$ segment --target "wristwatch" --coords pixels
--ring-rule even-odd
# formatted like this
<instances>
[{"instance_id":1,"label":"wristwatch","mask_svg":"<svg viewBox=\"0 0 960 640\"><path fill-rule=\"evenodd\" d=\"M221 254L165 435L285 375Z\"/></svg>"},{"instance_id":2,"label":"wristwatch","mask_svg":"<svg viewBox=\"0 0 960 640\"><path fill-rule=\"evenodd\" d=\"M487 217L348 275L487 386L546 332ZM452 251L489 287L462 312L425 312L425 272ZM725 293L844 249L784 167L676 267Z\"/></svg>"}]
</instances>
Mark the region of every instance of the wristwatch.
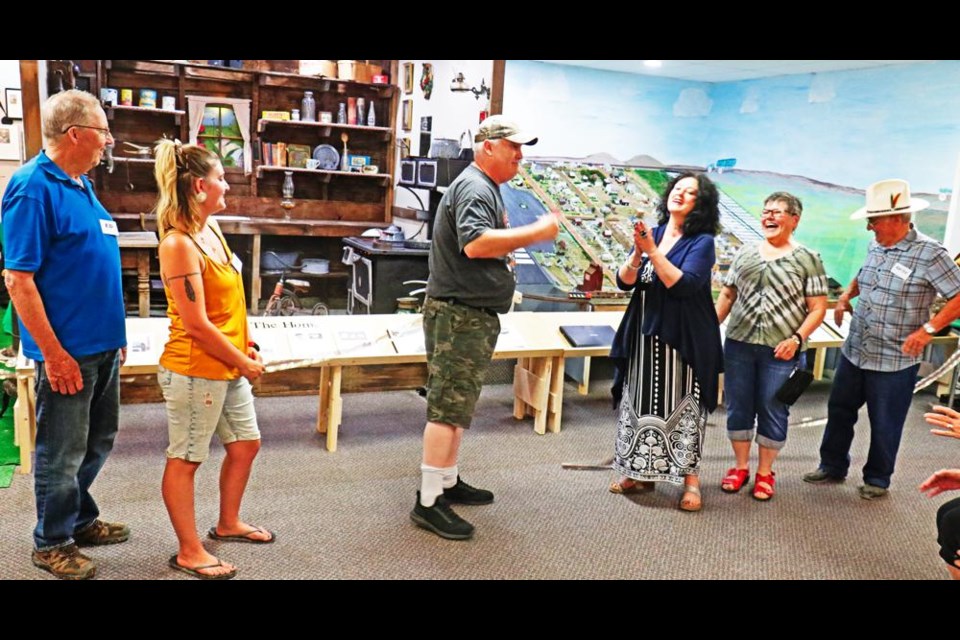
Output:
<instances>
[{"instance_id":1,"label":"wristwatch","mask_svg":"<svg viewBox=\"0 0 960 640\"><path fill-rule=\"evenodd\" d=\"M927 334L933 336L937 334L938 330L934 328L930 322L925 322L922 327Z\"/></svg>"}]
</instances>

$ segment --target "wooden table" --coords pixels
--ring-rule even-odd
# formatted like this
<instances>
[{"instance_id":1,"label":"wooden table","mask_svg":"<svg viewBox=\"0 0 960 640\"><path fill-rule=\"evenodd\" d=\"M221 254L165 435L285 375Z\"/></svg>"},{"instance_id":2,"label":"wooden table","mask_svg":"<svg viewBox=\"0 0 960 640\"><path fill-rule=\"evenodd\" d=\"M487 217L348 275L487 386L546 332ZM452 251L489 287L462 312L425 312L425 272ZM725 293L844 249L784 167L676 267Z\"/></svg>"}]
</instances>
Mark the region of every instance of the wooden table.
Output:
<instances>
[{"instance_id":1,"label":"wooden table","mask_svg":"<svg viewBox=\"0 0 960 640\"><path fill-rule=\"evenodd\" d=\"M157 234L151 231L143 232L120 232L118 242L120 248L122 269L135 270L137 276L139 317L148 318L150 314L150 258L156 252L158 245Z\"/></svg>"}]
</instances>

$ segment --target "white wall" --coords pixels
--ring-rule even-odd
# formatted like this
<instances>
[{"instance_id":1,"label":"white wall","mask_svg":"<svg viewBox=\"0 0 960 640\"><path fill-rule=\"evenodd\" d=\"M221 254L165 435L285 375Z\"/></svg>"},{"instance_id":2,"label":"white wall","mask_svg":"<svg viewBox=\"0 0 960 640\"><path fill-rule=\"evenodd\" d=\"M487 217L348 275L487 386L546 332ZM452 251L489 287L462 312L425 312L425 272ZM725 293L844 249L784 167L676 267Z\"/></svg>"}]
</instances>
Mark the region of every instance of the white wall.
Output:
<instances>
[{"instance_id":1,"label":"white wall","mask_svg":"<svg viewBox=\"0 0 960 640\"><path fill-rule=\"evenodd\" d=\"M4 110L6 109L6 100L4 90L7 88L17 88L21 87L19 66L19 60L0 60L0 100L3 104Z\"/></svg>"},{"instance_id":2,"label":"white wall","mask_svg":"<svg viewBox=\"0 0 960 640\"><path fill-rule=\"evenodd\" d=\"M428 155L430 149L419 149L420 118L426 116L433 117L431 139L442 138L459 139L462 133L468 130L476 134L481 110L489 110L489 99L482 96L478 99L470 92L450 92L451 81L459 73L463 73L467 86L479 88L482 79L489 88L492 83L493 60L399 60L399 77L394 80L401 87L396 126L398 160L400 156L399 143L403 138L410 138L412 155ZM425 100L420 85L424 62L433 64L434 84L430 100ZM394 203L405 207L421 208L416 199L405 187L396 187ZM410 94L403 93L403 65L409 62L414 63L414 91ZM403 104L404 100L412 100L413 114L412 130L408 132L402 130ZM421 223L402 219L394 219L395 223L401 226L409 238L421 228ZM428 192L417 189L418 193L426 206ZM425 239L425 229L416 239Z\"/></svg>"}]
</instances>

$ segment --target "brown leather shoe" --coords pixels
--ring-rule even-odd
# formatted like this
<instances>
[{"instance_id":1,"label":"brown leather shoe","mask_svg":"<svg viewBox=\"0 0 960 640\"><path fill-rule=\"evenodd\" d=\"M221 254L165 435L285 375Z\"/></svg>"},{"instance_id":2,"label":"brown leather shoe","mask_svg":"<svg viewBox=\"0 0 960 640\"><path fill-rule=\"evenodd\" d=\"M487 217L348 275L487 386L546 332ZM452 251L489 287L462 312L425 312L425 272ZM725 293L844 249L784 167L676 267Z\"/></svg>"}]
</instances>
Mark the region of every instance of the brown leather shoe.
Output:
<instances>
[{"instance_id":1,"label":"brown leather shoe","mask_svg":"<svg viewBox=\"0 0 960 640\"><path fill-rule=\"evenodd\" d=\"M34 550L32 554L32 561L34 565L51 573L60 579L71 580L81 580L93 578L96 572L96 566L92 559L82 554L76 544L72 544L45 551Z\"/></svg>"},{"instance_id":2,"label":"brown leather shoe","mask_svg":"<svg viewBox=\"0 0 960 640\"><path fill-rule=\"evenodd\" d=\"M121 543L127 541L130 535L130 528L126 524L120 523L110 523L97 519L88 527L80 531L74 533L74 539L77 545L84 546L91 546Z\"/></svg>"}]
</instances>

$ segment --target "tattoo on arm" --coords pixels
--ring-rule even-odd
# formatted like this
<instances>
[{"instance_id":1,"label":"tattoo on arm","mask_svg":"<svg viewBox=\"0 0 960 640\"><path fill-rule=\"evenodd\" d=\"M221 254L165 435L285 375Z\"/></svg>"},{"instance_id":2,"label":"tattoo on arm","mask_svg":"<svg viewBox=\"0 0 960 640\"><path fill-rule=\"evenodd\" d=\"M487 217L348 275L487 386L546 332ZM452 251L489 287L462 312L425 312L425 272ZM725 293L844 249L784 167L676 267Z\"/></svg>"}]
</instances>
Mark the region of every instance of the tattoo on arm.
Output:
<instances>
[{"instance_id":1,"label":"tattoo on arm","mask_svg":"<svg viewBox=\"0 0 960 640\"><path fill-rule=\"evenodd\" d=\"M189 279L189 276L200 275L200 272L192 272L190 273L172 277L166 279L168 285L169 287L171 281L182 278L184 279L185 292L189 300L192 302L196 302L196 293Z\"/></svg>"}]
</instances>

